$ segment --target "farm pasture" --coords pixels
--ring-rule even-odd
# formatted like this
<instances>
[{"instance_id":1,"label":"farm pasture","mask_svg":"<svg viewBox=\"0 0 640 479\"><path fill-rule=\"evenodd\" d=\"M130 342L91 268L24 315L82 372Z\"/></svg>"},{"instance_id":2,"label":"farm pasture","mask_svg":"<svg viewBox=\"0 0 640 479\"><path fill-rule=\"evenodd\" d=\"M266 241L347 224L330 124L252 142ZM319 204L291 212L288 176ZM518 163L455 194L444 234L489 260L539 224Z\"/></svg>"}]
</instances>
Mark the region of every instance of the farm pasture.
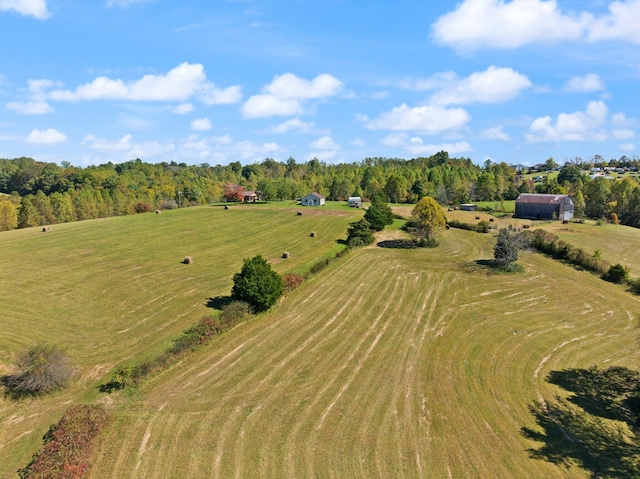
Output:
<instances>
[{"instance_id":1,"label":"farm pasture","mask_svg":"<svg viewBox=\"0 0 640 479\"><path fill-rule=\"evenodd\" d=\"M525 253L520 260L527 272L513 275L495 274L476 261L492 258L493 236L452 229L442 235L440 248L409 250L369 247L354 252L306 282L270 312L240 326L202 350L145 383L133 397L121 398L91 477L98 478L143 477L392 477L493 477L544 478L589 477L586 471L531 458L530 450L544 446L521 435L521 427L538 428L528 408L534 401L567 394L544 380L550 372L571 368L617 365L633 368L638 364L637 323L638 299L590 274L576 270L538 254Z\"/></svg>"},{"instance_id":2,"label":"farm pasture","mask_svg":"<svg viewBox=\"0 0 640 479\"><path fill-rule=\"evenodd\" d=\"M9 474L25 464L40 445L42 436L51 424L55 423L71 402L96 400L111 402L111 397L98 394L97 386L107 378L115 365L127 361L134 362L158 355L184 330L212 311L208 306L210 298L229 295L232 275L240 270L244 258L260 254L269 260L278 272L304 272L319 258L332 255L342 246L335 241L344 237L348 223L363 214L346 206L307 210L301 218L295 215L295 207L284 203L271 203L267 205L235 205L226 210L221 207L202 207L165 211L162 215L148 214L54 225L45 234L40 227L0 233L0 332L0 375L11 373L11 363L16 354L37 342L50 342L65 349L78 369L77 378L67 390L36 400L12 401L0 396L0 477L13 477ZM292 253L290 260L279 259L284 249ZM182 264L185 256L194 256L193 264ZM311 229L319 233L315 239L308 236Z\"/></svg>"}]
</instances>

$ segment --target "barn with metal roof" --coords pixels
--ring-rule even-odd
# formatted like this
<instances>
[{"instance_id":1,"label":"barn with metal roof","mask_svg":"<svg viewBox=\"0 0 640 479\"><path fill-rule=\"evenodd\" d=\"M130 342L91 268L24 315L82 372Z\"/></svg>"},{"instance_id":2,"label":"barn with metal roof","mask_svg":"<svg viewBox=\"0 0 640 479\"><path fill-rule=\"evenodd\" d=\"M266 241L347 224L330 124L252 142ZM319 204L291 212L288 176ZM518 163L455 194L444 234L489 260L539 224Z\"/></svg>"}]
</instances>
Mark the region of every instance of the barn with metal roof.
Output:
<instances>
[{"instance_id":1,"label":"barn with metal roof","mask_svg":"<svg viewBox=\"0 0 640 479\"><path fill-rule=\"evenodd\" d=\"M572 200L568 195L550 194L535 194L523 193L516 199L515 206L515 217L529 219L549 220L554 219L565 221L569 221L573 218L574 210L574 204Z\"/></svg>"}]
</instances>

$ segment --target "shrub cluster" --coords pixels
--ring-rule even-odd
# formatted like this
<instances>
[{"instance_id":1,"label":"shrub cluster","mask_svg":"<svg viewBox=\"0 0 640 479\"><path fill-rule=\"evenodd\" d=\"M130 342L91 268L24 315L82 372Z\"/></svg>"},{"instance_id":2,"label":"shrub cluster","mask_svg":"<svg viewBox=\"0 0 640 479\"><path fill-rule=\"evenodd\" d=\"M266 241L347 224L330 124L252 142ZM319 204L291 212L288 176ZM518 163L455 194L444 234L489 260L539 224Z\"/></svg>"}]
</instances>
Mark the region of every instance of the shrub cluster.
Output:
<instances>
[{"instance_id":1,"label":"shrub cluster","mask_svg":"<svg viewBox=\"0 0 640 479\"><path fill-rule=\"evenodd\" d=\"M66 479L80 479L85 477L89 469L91 458L95 445L95 439L108 420L107 410L103 406L93 405L77 405L69 408L61 418L57 425L52 425L43 438L44 445L42 449L34 455L30 463L18 471L20 479L47 479L51 478Z\"/></svg>"},{"instance_id":2,"label":"shrub cluster","mask_svg":"<svg viewBox=\"0 0 640 479\"><path fill-rule=\"evenodd\" d=\"M197 323L183 332L181 336L174 340L172 346L160 356L134 366L121 366L117 368L109 383L101 387L102 392L109 392L116 389L122 389L129 384L136 386L146 377L163 368L171 361L187 352L192 351L209 342L216 336L230 329L246 319L254 312L248 303L240 301L234 301L223 307L219 316L205 316Z\"/></svg>"},{"instance_id":3,"label":"shrub cluster","mask_svg":"<svg viewBox=\"0 0 640 479\"><path fill-rule=\"evenodd\" d=\"M283 284L283 289L285 295L289 293L299 286L304 281L304 277L297 273L288 273L282 276Z\"/></svg>"},{"instance_id":4,"label":"shrub cluster","mask_svg":"<svg viewBox=\"0 0 640 479\"><path fill-rule=\"evenodd\" d=\"M12 396L18 397L48 393L65 386L74 372L70 360L64 352L54 345L39 344L29 348L19 356L16 364L18 369L17 373L3 377L3 381Z\"/></svg>"},{"instance_id":5,"label":"shrub cluster","mask_svg":"<svg viewBox=\"0 0 640 479\"><path fill-rule=\"evenodd\" d=\"M135 214L136 213L142 213L149 212L153 211L153 207L151 204L143 202L138 202L134 207Z\"/></svg>"},{"instance_id":6,"label":"shrub cluster","mask_svg":"<svg viewBox=\"0 0 640 479\"><path fill-rule=\"evenodd\" d=\"M468 223L456 220L452 220L447 222L450 227L455 228L466 230L475 231L481 233L488 233L489 229L489 222L485 220L480 221L476 224Z\"/></svg>"},{"instance_id":7,"label":"shrub cluster","mask_svg":"<svg viewBox=\"0 0 640 479\"><path fill-rule=\"evenodd\" d=\"M560 239L557 236L542 229L537 229L525 233L529 239L532 246L537 250L551 256L556 259L563 260L582 268L600 275L605 275L611 266L607 261L603 260L596 254L591 255L581 248L572 245Z\"/></svg>"}]
</instances>

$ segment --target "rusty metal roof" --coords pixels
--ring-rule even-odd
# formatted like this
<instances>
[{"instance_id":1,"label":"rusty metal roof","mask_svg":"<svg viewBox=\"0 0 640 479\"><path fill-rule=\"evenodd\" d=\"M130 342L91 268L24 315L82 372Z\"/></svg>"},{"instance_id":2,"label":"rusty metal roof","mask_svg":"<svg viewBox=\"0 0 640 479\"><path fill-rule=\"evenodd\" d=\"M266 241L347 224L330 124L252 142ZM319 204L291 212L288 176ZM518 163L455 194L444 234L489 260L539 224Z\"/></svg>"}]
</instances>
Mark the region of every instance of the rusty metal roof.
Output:
<instances>
[{"instance_id":1,"label":"rusty metal roof","mask_svg":"<svg viewBox=\"0 0 640 479\"><path fill-rule=\"evenodd\" d=\"M569 196L565 194L535 194L523 193L516 199L516 203L527 204L540 204L553 205L561 203L563 199L567 198Z\"/></svg>"}]
</instances>

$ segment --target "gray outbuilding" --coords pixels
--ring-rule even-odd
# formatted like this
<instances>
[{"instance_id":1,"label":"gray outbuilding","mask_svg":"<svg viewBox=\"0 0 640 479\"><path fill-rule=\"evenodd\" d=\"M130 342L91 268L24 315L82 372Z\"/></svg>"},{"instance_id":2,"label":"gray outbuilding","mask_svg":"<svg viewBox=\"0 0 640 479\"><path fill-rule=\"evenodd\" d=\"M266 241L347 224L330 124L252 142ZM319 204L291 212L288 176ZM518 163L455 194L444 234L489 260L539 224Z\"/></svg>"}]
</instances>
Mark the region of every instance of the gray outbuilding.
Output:
<instances>
[{"instance_id":1,"label":"gray outbuilding","mask_svg":"<svg viewBox=\"0 0 640 479\"><path fill-rule=\"evenodd\" d=\"M325 204L325 197L316 192L313 192L301 198L301 205L306 206L321 206Z\"/></svg>"},{"instance_id":2,"label":"gray outbuilding","mask_svg":"<svg viewBox=\"0 0 640 479\"><path fill-rule=\"evenodd\" d=\"M568 195L552 194L535 194L523 193L516 199L515 206L515 217L520 218L539 220L548 220L555 219L563 221L568 221L573 219L574 211L574 204L572 200Z\"/></svg>"}]
</instances>

